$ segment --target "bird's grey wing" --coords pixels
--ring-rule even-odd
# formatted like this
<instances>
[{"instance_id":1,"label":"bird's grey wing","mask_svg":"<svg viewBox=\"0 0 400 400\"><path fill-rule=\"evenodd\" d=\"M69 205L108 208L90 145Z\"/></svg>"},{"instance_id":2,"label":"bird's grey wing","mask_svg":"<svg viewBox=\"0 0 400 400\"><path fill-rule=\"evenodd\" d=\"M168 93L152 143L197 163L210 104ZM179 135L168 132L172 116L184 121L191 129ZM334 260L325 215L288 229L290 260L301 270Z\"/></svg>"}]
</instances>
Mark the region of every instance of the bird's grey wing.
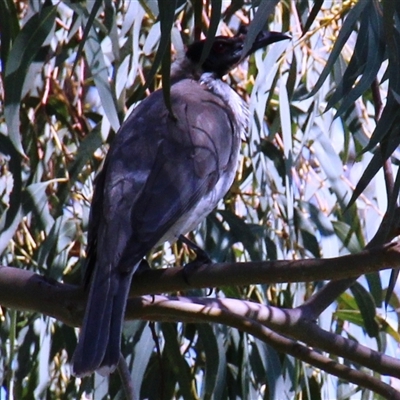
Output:
<instances>
[{"instance_id":1,"label":"bird's grey wing","mask_svg":"<svg viewBox=\"0 0 400 400\"><path fill-rule=\"evenodd\" d=\"M120 262L121 271L128 267L133 257L141 251L141 257L159 242L182 216L186 214L206 195L212 190L232 158L234 134L230 110L221 100L198 83L190 80L184 80L171 87L171 100L173 115L169 114L160 98L162 112L154 115L152 110L143 110L150 124L146 125L146 134L150 134L149 130L158 132L159 143L152 167L141 192L132 206L130 218L132 229L132 236ZM184 233L178 231L174 236ZM158 114L158 118L151 117Z\"/></svg>"},{"instance_id":2,"label":"bird's grey wing","mask_svg":"<svg viewBox=\"0 0 400 400\"><path fill-rule=\"evenodd\" d=\"M94 181L95 189L92 199L89 218L88 231L88 236L86 250L84 286L86 289L88 286L95 267L97 256L97 240L102 211L104 182L105 178L106 162L101 171L97 175Z\"/></svg>"},{"instance_id":3,"label":"bird's grey wing","mask_svg":"<svg viewBox=\"0 0 400 400\"><path fill-rule=\"evenodd\" d=\"M142 126L145 122L135 123L139 120L134 112L117 135L108 153L103 169L96 179L96 184L91 209L87 256L87 277L90 277L90 288L87 305L78 343L72 360L74 375L85 376L100 368L105 375L115 368L119 358L119 350L124 312L133 271L141 256L131 259L130 269L122 272L118 268L120 258L132 235L132 229L129 216L150 172L157 150L157 132L150 132L145 138L135 126Z\"/></svg>"}]
</instances>

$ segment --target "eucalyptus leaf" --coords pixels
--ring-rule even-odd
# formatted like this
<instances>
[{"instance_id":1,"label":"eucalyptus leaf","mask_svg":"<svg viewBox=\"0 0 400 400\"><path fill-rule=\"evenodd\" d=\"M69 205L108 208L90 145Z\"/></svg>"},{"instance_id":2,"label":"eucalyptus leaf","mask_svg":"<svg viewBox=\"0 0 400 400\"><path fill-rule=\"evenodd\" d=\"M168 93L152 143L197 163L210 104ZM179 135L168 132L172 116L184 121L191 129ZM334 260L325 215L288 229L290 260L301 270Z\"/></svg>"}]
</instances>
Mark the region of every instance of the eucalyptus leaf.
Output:
<instances>
[{"instance_id":1,"label":"eucalyptus leaf","mask_svg":"<svg viewBox=\"0 0 400 400\"><path fill-rule=\"evenodd\" d=\"M5 102L4 103L4 114L10 139L17 151L24 156L24 151L22 145L20 131L20 105L22 90L27 72L36 55L40 50L44 42L53 29L57 8L56 6L44 6L41 12L34 14L23 27L16 37L9 54L5 68L4 81Z\"/></svg>"},{"instance_id":2,"label":"eucalyptus leaf","mask_svg":"<svg viewBox=\"0 0 400 400\"><path fill-rule=\"evenodd\" d=\"M357 282L351 287L351 291L354 296L357 303L363 319L365 329L370 337L377 337L379 328L375 319L376 313L376 306L374 301L370 293L360 284Z\"/></svg>"}]
</instances>

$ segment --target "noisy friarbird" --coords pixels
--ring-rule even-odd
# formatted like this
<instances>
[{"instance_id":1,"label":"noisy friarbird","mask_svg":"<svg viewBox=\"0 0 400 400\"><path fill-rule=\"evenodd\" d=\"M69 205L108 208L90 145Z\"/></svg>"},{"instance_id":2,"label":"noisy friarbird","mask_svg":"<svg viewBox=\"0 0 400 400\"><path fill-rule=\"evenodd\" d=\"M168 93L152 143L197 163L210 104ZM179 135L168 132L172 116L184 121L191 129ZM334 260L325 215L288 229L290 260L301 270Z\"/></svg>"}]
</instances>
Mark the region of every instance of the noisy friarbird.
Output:
<instances>
[{"instance_id":1,"label":"noisy friarbird","mask_svg":"<svg viewBox=\"0 0 400 400\"><path fill-rule=\"evenodd\" d=\"M176 60L172 66L170 96L172 115L165 105L162 91L158 90L141 102L122 125L109 150L102 171L97 175L90 216L86 265L89 278L89 294L78 344L72 359L74 375L83 377L97 371L104 375L113 372L119 360L121 336L126 304L133 274L144 256L154 247L166 241L174 242L179 236L192 230L212 211L231 186L236 171L241 138L248 125L248 110L246 104L230 86L221 79L246 56L267 45L288 38L283 33L263 31L257 37L247 54L243 54L245 34L241 33L234 37L216 36L207 59L199 65L205 41L196 42L188 47L185 56Z\"/></svg>"}]
</instances>

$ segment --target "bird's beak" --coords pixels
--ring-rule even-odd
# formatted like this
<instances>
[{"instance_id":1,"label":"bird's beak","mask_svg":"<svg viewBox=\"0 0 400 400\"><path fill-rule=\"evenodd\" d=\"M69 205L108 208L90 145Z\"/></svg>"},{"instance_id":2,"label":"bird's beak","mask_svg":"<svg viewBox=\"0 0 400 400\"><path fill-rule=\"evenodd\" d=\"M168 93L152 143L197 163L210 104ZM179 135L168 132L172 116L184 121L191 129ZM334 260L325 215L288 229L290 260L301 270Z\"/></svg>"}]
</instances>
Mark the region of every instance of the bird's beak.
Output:
<instances>
[{"instance_id":1,"label":"bird's beak","mask_svg":"<svg viewBox=\"0 0 400 400\"><path fill-rule=\"evenodd\" d=\"M243 59L253 53L257 50L265 47L270 44L280 41L290 39L290 36L284 34L280 32L268 31L264 30L266 31L261 31L257 36L250 48L245 54L242 54L242 59Z\"/></svg>"}]
</instances>

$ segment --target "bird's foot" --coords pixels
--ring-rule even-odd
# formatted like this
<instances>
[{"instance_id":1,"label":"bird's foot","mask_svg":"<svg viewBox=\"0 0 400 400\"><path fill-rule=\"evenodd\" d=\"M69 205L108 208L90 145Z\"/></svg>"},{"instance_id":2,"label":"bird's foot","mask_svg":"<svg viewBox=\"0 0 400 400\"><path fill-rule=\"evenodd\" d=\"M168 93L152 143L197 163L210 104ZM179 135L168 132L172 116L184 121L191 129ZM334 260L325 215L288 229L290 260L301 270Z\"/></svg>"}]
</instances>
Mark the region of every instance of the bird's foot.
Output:
<instances>
[{"instance_id":1,"label":"bird's foot","mask_svg":"<svg viewBox=\"0 0 400 400\"><path fill-rule=\"evenodd\" d=\"M206 251L205 251L196 244L183 235L180 235L179 238L180 241L185 244L192 250L194 251L196 255L196 259L188 264L187 265L194 263L198 264L198 266L200 266L204 264L209 264L212 262Z\"/></svg>"},{"instance_id":2,"label":"bird's foot","mask_svg":"<svg viewBox=\"0 0 400 400\"><path fill-rule=\"evenodd\" d=\"M143 258L139 263L138 268L137 266L136 272L141 272L146 270L150 270L151 269L149 264L147 260Z\"/></svg>"},{"instance_id":3,"label":"bird's foot","mask_svg":"<svg viewBox=\"0 0 400 400\"><path fill-rule=\"evenodd\" d=\"M183 269L183 278L188 285L190 285L190 281L189 278L191 273L195 270L201 267L212 263L211 259L206 252L193 242L186 237L180 234L179 239L180 241L185 244L196 253L196 258L192 261L185 265ZM212 293L212 288L210 293Z\"/></svg>"}]
</instances>

